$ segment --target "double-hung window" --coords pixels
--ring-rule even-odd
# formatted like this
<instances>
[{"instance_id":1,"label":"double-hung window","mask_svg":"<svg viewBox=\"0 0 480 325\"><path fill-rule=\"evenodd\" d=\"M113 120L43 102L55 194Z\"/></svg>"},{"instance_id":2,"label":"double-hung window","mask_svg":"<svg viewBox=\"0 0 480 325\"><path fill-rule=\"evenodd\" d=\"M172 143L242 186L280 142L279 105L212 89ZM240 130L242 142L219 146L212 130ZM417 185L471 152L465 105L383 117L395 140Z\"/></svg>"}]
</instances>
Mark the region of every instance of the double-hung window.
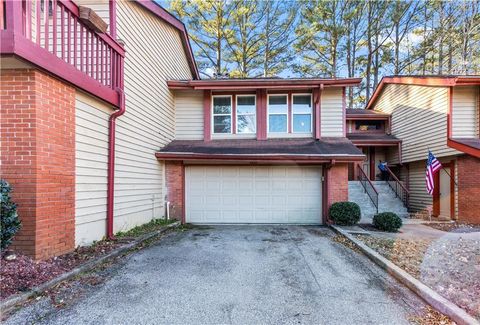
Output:
<instances>
[{"instance_id":1,"label":"double-hung window","mask_svg":"<svg viewBox=\"0 0 480 325\"><path fill-rule=\"evenodd\" d=\"M256 131L256 100L255 95L236 95L236 103L237 133L244 133L242 134L255 133Z\"/></svg>"},{"instance_id":2,"label":"double-hung window","mask_svg":"<svg viewBox=\"0 0 480 325\"><path fill-rule=\"evenodd\" d=\"M286 133L288 130L288 95L268 95L268 132L273 133Z\"/></svg>"},{"instance_id":3,"label":"double-hung window","mask_svg":"<svg viewBox=\"0 0 480 325\"><path fill-rule=\"evenodd\" d=\"M292 94L292 131L295 133L308 133L312 132L312 99L310 94Z\"/></svg>"},{"instance_id":4,"label":"double-hung window","mask_svg":"<svg viewBox=\"0 0 480 325\"><path fill-rule=\"evenodd\" d=\"M223 134L232 132L232 96L213 96L213 134Z\"/></svg>"}]
</instances>

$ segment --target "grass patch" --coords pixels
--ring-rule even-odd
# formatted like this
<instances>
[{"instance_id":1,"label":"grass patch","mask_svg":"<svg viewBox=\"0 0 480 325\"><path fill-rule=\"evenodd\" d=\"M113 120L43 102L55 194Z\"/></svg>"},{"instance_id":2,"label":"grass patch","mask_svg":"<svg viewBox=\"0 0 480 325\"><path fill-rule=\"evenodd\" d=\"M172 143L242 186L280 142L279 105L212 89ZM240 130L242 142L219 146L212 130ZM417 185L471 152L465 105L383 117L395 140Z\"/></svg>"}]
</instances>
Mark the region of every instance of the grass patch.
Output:
<instances>
[{"instance_id":1,"label":"grass patch","mask_svg":"<svg viewBox=\"0 0 480 325\"><path fill-rule=\"evenodd\" d=\"M172 219L168 220L161 218L163 219L154 219L149 222L135 227L127 231L123 232L122 231L118 232L115 236L120 238L129 237L138 237L147 233L149 233L158 230L162 228L166 225L176 222L178 220Z\"/></svg>"}]
</instances>

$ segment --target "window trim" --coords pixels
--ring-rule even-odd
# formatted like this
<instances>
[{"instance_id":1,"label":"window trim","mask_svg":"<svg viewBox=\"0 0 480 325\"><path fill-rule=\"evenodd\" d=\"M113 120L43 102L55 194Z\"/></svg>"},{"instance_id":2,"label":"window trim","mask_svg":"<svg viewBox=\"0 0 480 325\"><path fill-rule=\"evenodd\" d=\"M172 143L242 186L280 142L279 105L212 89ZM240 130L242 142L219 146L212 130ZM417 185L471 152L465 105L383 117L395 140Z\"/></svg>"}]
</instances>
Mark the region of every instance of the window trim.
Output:
<instances>
[{"instance_id":1,"label":"window trim","mask_svg":"<svg viewBox=\"0 0 480 325\"><path fill-rule=\"evenodd\" d=\"M211 98L211 134L214 135L220 135L233 134L233 111L234 107L233 102L233 95L212 95ZM231 109L230 114L215 114L214 111L214 98L218 98L230 98L231 105ZM215 130L214 117L217 116L230 116L230 132L226 133L216 133Z\"/></svg>"},{"instance_id":2,"label":"window trim","mask_svg":"<svg viewBox=\"0 0 480 325\"><path fill-rule=\"evenodd\" d=\"M312 134L313 132L313 98L312 93L292 93L292 100L291 107L292 107L291 112L291 133L302 134ZM310 131L306 132L296 132L294 131L293 118L295 114L294 111L294 100L293 98L296 96L309 96L310 98L310 104L311 108L310 113ZM300 115L306 115L304 114L297 114Z\"/></svg>"},{"instance_id":3,"label":"window trim","mask_svg":"<svg viewBox=\"0 0 480 325\"><path fill-rule=\"evenodd\" d=\"M267 127L267 134L289 134L289 125L290 121L289 112L288 106L289 108L289 97L290 97L288 93L282 93L276 94L278 93L275 93L271 94L267 94L267 114L266 119L267 119L266 123ZM286 130L285 132L271 132L269 128L269 116L272 115L287 115ZM270 109L269 98L272 96L282 96L286 97L286 102L287 110L285 114L274 113L272 114L270 113Z\"/></svg>"},{"instance_id":4,"label":"window trim","mask_svg":"<svg viewBox=\"0 0 480 325\"><path fill-rule=\"evenodd\" d=\"M235 119L236 133L234 134L244 135L242 134L247 134L251 135L257 133L257 98L256 94L239 94L235 96L235 110L236 110L235 115ZM253 97L254 99L254 103L255 109L254 114L239 114L238 111L238 98L241 97ZM254 122L255 132L239 132L238 125L238 117L239 115L243 115L248 116L253 115L254 117Z\"/></svg>"}]
</instances>

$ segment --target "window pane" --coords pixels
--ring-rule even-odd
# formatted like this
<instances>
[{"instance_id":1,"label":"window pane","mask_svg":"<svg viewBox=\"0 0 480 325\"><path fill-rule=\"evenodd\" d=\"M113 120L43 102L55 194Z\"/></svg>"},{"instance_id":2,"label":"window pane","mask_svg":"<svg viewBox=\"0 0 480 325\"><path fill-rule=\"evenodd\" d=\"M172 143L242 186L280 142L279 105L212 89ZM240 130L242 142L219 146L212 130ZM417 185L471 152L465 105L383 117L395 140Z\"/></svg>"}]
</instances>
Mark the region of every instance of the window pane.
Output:
<instances>
[{"instance_id":1,"label":"window pane","mask_svg":"<svg viewBox=\"0 0 480 325\"><path fill-rule=\"evenodd\" d=\"M256 131L255 124L255 119L256 119L255 115L239 115L237 118L238 123L237 124L237 132L240 133L255 133Z\"/></svg>"},{"instance_id":2,"label":"window pane","mask_svg":"<svg viewBox=\"0 0 480 325\"><path fill-rule=\"evenodd\" d=\"M238 96L237 99L237 104L240 105L249 105L247 106L255 105L255 96Z\"/></svg>"},{"instance_id":3,"label":"window pane","mask_svg":"<svg viewBox=\"0 0 480 325\"><path fill-rule=\"evenodd\" d=\"M287 132L287 115L270 115L269 118L269 132Z\"/></svg>"},{"instance_id":4,"label":"window pane","mask_svg":"<svg viewBox=\"0 0 480 325\"><path fill-rule=\"evenodd\" d=\"M311 115L309 114L294 114L293 117L293 132L303 132L307 133L311 132Z\"/></svg>"},{"instance_id":5,"label":"window pane","mask_svg":"<svg viewBox=\"0 0 480 325\"><path fill-rule=\"evenodd\" d=\"M214 104L213 113L216 114L230 114L231 112L231 98L229 97L214 97L213 100L213 106Z\"/></svg>"},{"instance_id":6,"label":"window pane","mask_svg":"<svg viewBox=\"0 0 480 325\"><path fill-rule=\"evenodd\" d=\"M214 116L214 133L231 133L231 117L229 116Z\"/></svg>"},{"instance_id":7,"label":"window pane","mask_svg":"<svg viewBox=\"0 0 480 325\"><path fill-rule=\"evenodd\" d=\"M311 104L311 96L309 95L294 95L293 98L293 104L303 105L307 105L310 106Z\"/></svg>"},{"instance_id":8,"label":"window pane","mask_svg":"<svg viewBox=\"0 0 480 325\"><path fill-rule=\"evenodd\" d=\"M237 98L237 114L256 114L255 96L240 96L238 97Z\"/></svg>"},{"instance_id":9,"label":"window pane","mask_svg":"<svg viewBox=\"0 0 480 325\"><path fill-rule=\"evenodd\" d=\"M286 105L287 103L287 96L282 95L280 96L269 96L269 105Z\"/></svg>"},{"instance_id":10,"label":"window pane","mask_svg":"<svg viewBox=\"0 0 480 325\"><path fill-rule=\"evenodd\" d=\"M312 110L311 103L311 99L310 95L304 95L302 96L293 96L293 113L306 113L310 114Z\"/></svg>"},{"instance_id":11,"label":"window pane","mask_svg":"<svg viewBox=\"0 0 480 325\"><path fill-rule=\"evenodd\" d=\"M287 97L285 96L270 96L269 99L269 103L268 112L270 113L283 114L287 114L288 110L287 101Z\"/></svg>"}]
</instances>

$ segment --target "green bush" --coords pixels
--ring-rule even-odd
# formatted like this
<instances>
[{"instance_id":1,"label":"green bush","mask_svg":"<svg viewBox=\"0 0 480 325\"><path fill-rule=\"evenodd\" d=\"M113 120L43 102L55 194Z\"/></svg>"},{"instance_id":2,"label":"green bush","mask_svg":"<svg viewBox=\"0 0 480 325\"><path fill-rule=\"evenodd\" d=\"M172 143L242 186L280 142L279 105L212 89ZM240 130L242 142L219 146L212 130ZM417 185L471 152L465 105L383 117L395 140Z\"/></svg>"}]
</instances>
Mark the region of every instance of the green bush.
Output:
<instances>
[{"instance_id":1,"label":"green bush","mask_svg":"<svg viewBox=\"0 0 480 325\"><path fill-rule=\"evenodd\" d=\"M16 204L12 202L10 197L10 193L12 189L8 182L0 178L0 235L1 251L8 247L11 243L13 238L20 228L21 228L21 224L17 214L17 208Z\"/></svg>"},{"instance_id":2,"label":"green bush","mask_svg":"<svg viewBox=\"0 0 480 325\"><path fill-rule=\"evenodd\" d=\"M349 226L354 225L360 221L361 216L361 212L360 208L357 203L351 202L336 202L331 205L329 212L331 218L335 224L340 225Z\"/></svg>"},{"instance_id":3,"label":"green bush","mask_svg":"<svg viewBox=\"0 0 480 325\"><path fill-rule=\"evenodd\" d=\"M396 214L392 212L385 212L377 214L373 217L373 226L378 229L383 231L392 232L397 232L400 228L402 225L402 221L400 217Z\"/></svg>"}]
</instances>

